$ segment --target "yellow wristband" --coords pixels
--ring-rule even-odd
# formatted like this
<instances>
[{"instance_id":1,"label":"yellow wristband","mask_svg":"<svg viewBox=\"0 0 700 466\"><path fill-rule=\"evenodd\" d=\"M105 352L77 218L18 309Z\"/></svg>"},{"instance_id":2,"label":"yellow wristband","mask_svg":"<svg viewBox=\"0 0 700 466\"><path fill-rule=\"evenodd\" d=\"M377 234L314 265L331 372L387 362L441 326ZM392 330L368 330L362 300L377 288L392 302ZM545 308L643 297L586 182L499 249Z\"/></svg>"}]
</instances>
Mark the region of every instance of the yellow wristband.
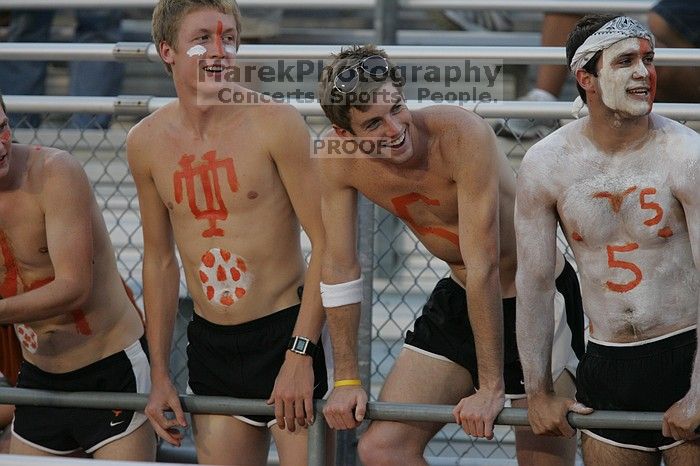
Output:
<instances>
[{"instance_id":1,"label":"yellow wristband","mask_svg":"<svg viewBox=\"0 0 700 466\"><path fill-rule=\"evenodd\" d=\"M362 384L361 380L359 379L345 379L341 380L338 380L334 382L334 386L335 388L347 386L361 386Z\"/></svg>"}]
</instances>

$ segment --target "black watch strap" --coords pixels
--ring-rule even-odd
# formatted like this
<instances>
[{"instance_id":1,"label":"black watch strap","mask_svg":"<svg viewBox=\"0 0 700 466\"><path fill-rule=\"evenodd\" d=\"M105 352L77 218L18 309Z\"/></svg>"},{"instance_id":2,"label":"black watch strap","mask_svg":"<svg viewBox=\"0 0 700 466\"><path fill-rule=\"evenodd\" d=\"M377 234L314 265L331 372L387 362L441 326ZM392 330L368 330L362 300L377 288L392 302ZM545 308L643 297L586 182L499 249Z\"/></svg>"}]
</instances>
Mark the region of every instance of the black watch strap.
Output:
<instances>
[{"instance_id":1,"label":"black watch strap","mask_svg":"<svg viewBox=\"0 0 700 466\"><path fill-rule=\"evenodd\" d=\"M305 355L309 356L314 357L317 351L318 346L305 337L299 336L292 336L288 344L287 349L293 352L301 355Z\"/></svg>"}]
</instances>

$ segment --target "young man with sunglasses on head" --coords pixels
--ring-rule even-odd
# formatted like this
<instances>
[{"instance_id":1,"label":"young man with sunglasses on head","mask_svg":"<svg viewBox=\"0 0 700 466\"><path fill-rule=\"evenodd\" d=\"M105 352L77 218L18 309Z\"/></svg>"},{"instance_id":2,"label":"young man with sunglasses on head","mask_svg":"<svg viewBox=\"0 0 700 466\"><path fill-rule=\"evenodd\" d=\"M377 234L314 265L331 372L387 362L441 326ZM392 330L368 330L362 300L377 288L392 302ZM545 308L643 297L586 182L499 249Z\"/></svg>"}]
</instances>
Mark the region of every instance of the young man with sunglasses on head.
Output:
<instances>
[{"instance_id":1,"label":"young man with sunglasses on head","mask_svg":"<svg viewBox=\"0 0 700 466\"><path fill-rule=\"evenodd\" d=\"M384 52L370 45L343 50L325 70L319 89L321 104L333 127L322 144L315 144L316 156L321 159L322 201L326 243L323 262L321 292L333 343L335 387L323 411L333 429L354 429L364 418L368 396L360 385L357 356L357 331L363 287L356 252L356 205L358 192L403 220L427 250L450 266L452 274L437 284L384 385L379 399L383 401L414 403L455 404L454 417L467 433L477 437L493 438L493 421L502 409L507 395L512 395L514 406L525 406L521 372L515 340L515 282L516 256L513 220L515 177L508 161L498 147L491 127L475 114L455 106L435 105L411 112L403 99L403 80ZM363 464L425 465L423 449L443 424L435 422L401 422L373 421L360 440L359 453ZM561 292L553 326L559 337L552 358L552 376L560 392L573 395L572 375L578 362L572 346L583 352L583 325L577 279L574 270L560 256L556 277ZM541 465L573 465L576 447L575 440L538 438L527 429L515 430L520 464Z\"/></svg>"},{"instance_id":2,"label":"young man with sunglasses on head","mask_svg":"<svg viewBox=\"0 0 700 466\"><path fill-rule=\"evenodd\" d=\"M587 103L590 115L563 127L532 147L523 160L519 173L516 215L518 253L518 334L529 403L529 417L535 432L553 436L572 435L573 430L566 420L567 407L575 400L554 395L544 356L553 338L547 330L552 304L555 242L558 225L562 229L574 253L581 274L584 305L590 324L586 353L578 368L576 400L592 409L665 412L662 430L596 429L582 430L583 461L588 465L658 465L662 458L667 465L700 465L700 438L695 431L700 424L700 356L697 352L697 334L700 323L700 136L682 124L651 113L656 87L653 36L642 24L628 17L593 15L581 18L567 40L566 51L570 69L575 75L581 100Z\"/></svg>"},{"instance_id":3,"label":"young man with sunglasses on head","mask_svg":"<svg viewBox=\"0 0 700 466\"><path fill-rule=\"evenodd\" d=\"M179 294L179 269L175 251L177 246L195 313L188 327L188 350L189 388L195 394L268 400L275 405L275 416L193 414L194 435L199 463L266 466L271 433L275 440L282 466L296 466L307 463L307 427L314 419L313 398L321 398L327 391L325 359L320 339L324 317L319 294L320 264L323 235L315 168L309 155L309 132L300 114L289 105L271 102L255 92L222 78L233 67L241 33L241 16L236 3L230 0L159 0L153 14L153 37L162 59L173 78L178 99L142 120L129 134L127 144L129 162L138 192L144 237L144 295L148 336L151 343L153 388L146 411L159 436L176 446L182 441L178 428L187 424L169 373L170 348ZM301 250L300 223L311 240L313 252L308 270ZM235 104L216 101L223 89ZM174 419L164 416L169 409L175 413Z\"/></svg>"}]
</instances>

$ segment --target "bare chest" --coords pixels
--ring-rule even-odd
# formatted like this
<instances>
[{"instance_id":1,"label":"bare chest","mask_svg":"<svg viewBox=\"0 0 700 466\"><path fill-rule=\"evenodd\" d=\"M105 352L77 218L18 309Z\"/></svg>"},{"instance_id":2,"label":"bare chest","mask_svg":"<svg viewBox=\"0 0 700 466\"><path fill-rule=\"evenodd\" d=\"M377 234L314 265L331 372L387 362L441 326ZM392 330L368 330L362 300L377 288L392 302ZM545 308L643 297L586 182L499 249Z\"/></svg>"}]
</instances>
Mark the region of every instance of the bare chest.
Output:
<instances>
[{"instance_id":1,"label":"bare chest","mask_svg":"<svg viewBox=\"0 0 700 466\"><path fill-rule=\"evenodd\" d=\"M173 222L192 221L201 223L204 236L218 236L221 231L221 225L232 218L255 214L266 207L284 191L275 165L264 147L247 142L211 145L203 144L186 144L173 141L156 157L152 173L158 191L163 202L168 207Z\"/></svg>"},{"instance_id":2,"label":"bare chest","mask_svg":"<svg viewBox=\"0 0 700 466\"><path fill-rule=\"evenodd\" d=\"M14 193L6 195L0 203L0 294L4 297L13 296L34 287L40 278L54 274L48 252L44 216L39 206L33 198L25 193Z\"/></svg>"},{"instance_id":3,"label":"bare chest","mask_svg":"<svg viewBox=\"0 0 700 466\"><path fill-rule=\"evenodd\" d=\"M565 188L558 204L559 214L570 238L589 247L604 247L612 241L622 242L629 247L641 246L648 247L663 243L675 235L686 233L685 219L682 207L672 193L668 183L666 171L661 167L646 166L625 170L616 170L610 169L578 178Z\"/></svg>"},{"instance_id":4,"label":"bare chest","mask_svg":"<svg viewBox=\"0 0 700 466\"><path fill-rule=\"evenodd\" d=\"M413 173L405 175L390 172L379 174L366 174L357 177L357 189L368 198L402 220L434 254L446 260L454 259L446 251L458 248L458 209L456 184L452 180L442 176L438 172L427 172L420 176Z\"/></svg>"}]
</instances>

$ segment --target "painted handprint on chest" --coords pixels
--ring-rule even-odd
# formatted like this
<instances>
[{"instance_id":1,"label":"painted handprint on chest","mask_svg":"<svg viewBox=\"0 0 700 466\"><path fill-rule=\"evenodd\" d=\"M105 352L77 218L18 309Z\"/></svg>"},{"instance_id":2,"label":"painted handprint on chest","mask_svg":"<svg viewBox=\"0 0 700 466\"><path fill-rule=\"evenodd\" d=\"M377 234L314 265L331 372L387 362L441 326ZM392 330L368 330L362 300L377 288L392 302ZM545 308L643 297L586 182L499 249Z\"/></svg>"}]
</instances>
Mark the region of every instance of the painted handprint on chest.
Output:
<instances>
[{"instance_id":1,"label":"painted handprint on chest","mask_svg":"<svg viewBox=\"0 0 700 466\"><path fill-rule=\"evenodd\" d=\"M179 169L174 172L173 178L175 202L181 204L186 196L190 210L196 219L206 221L207 225L202 233L205 238L224 236L224 230L218 226L217 222L225 220L228 216L228 211L222 190L227 189L234 193L238 191L238 185L234 163L232 158L217 159L217 152L213 150L205 153L198 162L195 155L185 154L179 160ZM223 176L223 183L219 178Z\"/></svg>"}]
</instances>

